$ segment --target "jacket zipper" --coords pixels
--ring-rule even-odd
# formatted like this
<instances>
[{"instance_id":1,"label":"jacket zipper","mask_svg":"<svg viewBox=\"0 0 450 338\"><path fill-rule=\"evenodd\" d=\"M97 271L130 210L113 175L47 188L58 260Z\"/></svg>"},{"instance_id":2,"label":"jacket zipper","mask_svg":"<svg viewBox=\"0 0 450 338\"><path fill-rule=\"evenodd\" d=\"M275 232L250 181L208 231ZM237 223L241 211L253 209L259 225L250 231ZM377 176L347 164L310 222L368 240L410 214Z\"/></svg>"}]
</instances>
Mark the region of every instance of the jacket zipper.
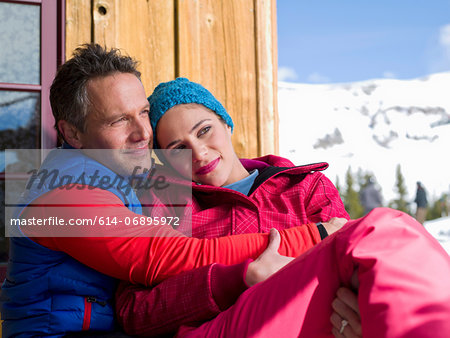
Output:
<instances>
[{"instance_id":1,"label":"jacket zipper","mask_svg":"<svg viewBox=\"0 0 450 338\"><path fill-rule=\"evenodd\" d=\"M83 320L82 331L86 331L89 330L90 326L92 307L92 303L97 303L102 306L106 306L106 302L97 300L95 297L91 296L86 296L84 300L85 310L84 316Z\"/></svg>"}]
</instances>

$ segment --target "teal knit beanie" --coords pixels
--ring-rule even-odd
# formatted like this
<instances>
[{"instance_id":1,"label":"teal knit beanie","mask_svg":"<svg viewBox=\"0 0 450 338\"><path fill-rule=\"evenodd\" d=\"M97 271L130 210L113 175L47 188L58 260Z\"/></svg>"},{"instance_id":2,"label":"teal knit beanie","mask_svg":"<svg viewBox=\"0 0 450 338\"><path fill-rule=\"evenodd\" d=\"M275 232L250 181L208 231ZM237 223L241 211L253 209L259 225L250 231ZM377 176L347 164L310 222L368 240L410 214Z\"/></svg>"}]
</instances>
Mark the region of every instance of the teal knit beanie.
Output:
<instances>
[{"instance_id":1,"label":"teal knit beanie","mask_svg":"<svg viewBox=\"0 0 450 338\"><path fill-rule=\"evenodd\" d=\"M173 107L180 104L188 104L193 103L200 104L211 110L223 119L228 126L230 126L232 132L234 126L231 118L222 105L208 90L198 83L192 82L185 78L180 78L171 81L159 84L148 98L150 105L150 120L154 134L154 139L156 140L156 127L159 120L165 113L167 111ZM159 146L155 140L154 144L155 148Z\"/></svg>"}]
</instances>

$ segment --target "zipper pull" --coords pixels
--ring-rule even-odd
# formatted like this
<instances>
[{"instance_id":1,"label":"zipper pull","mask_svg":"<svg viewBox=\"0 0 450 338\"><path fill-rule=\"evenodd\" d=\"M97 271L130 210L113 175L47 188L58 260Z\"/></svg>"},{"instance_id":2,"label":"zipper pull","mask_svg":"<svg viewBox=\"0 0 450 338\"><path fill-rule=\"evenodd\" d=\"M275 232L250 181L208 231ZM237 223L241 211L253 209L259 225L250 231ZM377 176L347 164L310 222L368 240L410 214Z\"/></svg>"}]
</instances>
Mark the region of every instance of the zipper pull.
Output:
<instances>
[{"instance_id":1,"label":"zipper pull","mask_svg":"<svg viewBox=\"0 0 450 338\"><path fill-rule=\"evenodd\" d=\"M95 298L96 297L91 296L87 296L87 302L92 303L96 303L104 307L105 305L106 307L107 302L105 301L100 301Z\"/></svg>"}]
</instances>

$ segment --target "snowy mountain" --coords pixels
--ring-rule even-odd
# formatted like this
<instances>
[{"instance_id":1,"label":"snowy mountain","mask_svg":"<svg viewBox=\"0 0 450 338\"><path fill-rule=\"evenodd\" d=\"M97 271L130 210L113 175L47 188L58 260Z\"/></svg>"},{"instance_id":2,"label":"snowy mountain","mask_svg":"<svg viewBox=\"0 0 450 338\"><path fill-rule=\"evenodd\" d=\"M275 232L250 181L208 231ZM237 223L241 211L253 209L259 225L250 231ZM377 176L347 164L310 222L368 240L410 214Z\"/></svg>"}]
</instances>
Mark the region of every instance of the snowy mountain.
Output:
<instances>
[{"instance_id":1,"label":"snowy mountain","mask_svg":"<svg viewBox=\"0 0 450 338\"><path fill-rule=\"evenodd\" d=\"M438 197L443 193L450 193L450 165L448 149L450 145L450 72L434 74L423 78L408 80L378 79L352 83L317 85L279 82L280 154L290 159L297 164L325 161L331 165L324 173L335 183L338 176L341 186L345 181L345 174L349 166L355 174L358 168L374 173L386 202L397 196L394 189L396 165L400 164L407 188L410 202L415 199L415 181L421 181L427 190L429 198Z\"/></svg>"}]
</instances>

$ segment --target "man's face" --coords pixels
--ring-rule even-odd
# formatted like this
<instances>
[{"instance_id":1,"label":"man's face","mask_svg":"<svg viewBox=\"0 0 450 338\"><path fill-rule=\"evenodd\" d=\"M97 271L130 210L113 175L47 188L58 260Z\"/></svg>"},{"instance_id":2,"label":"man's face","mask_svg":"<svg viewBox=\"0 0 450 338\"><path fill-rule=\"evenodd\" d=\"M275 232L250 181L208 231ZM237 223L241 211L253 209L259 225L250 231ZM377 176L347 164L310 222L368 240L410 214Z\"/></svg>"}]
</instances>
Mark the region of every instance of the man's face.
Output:
<instances>
[{"instance_id":1,"label":"man's face","mask_svg":"<svg viewBox=\"0 0 450 338\"><path fill-rule=\"evenodd\" d=\"M131 174L136 166L148 168L151 162L150 153L152 146L153 135L149 120L149 106L142 83L138 79L135 75L127 73L116 73L116 74L92 80L87 84L87 89L91 103L91 107L86 119L85 131L79 134L80 148L85 149L115 149L104 154L96 155L96 159L108 166L116 172L124 175Z\"/></svg>"}]
</instances>

